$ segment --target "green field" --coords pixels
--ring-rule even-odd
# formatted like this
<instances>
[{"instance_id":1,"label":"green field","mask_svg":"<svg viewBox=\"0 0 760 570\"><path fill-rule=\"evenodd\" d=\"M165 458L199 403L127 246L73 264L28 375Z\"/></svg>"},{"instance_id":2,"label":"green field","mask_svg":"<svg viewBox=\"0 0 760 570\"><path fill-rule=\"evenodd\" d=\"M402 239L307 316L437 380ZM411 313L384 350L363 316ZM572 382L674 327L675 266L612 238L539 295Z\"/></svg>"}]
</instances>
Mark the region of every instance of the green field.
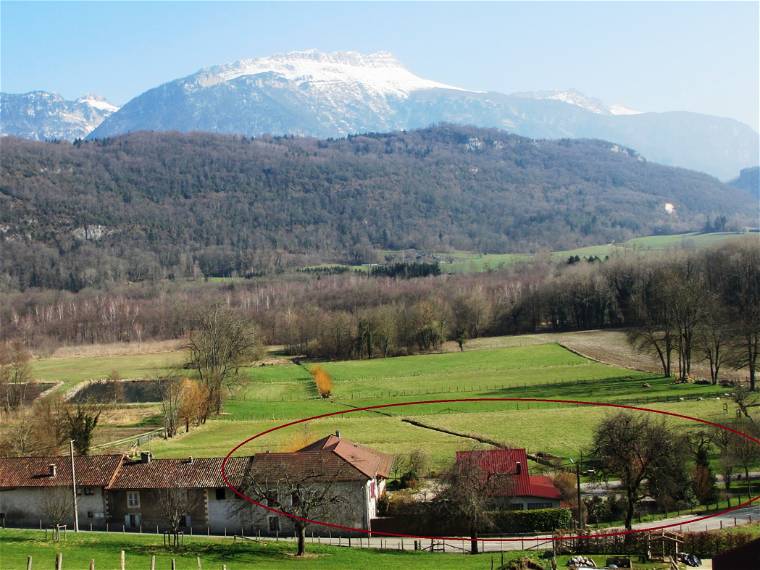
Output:
<instances>
[{"instance_id":1,"label":"green field","mask_svg":"<svg viewBox=\"0 0 760 570\"><path fill-rule=\"evenodd\" d=\"M37 531L0 530L0 567L4 570L26 570L27 556L32 555L35 569L54 568L56 551L63 553L63 569L80 570L87 568L91 559L95 560L97 569L112 570L119 567L120 550L126 550L126 568L149 568L151 556L155 554L157 570L168 570L171 566L171 560L175 558L177 570L198 570L197 557L201 558L204 570L221 570L223 564L230 570L296 568L335 569L373 568L384 569L403 567L446 569L471 568L480 570L490 563L491 554L474 557L452 554L431 554L419 552L389 552L308 545L306 558L300 559L293 556L294 544L286 542L256 542L225 539L186 538L183 548L176 550L164 548L161 536L108 533L68 533L65 542L55 543L44 539L44 533Z\"/></svg>"},{"instance_id":2,"label":"green field","mask_svg":"<svg viewBox=\"0 0 760 570\"><path fill-rule=\"evenodd\" d=\"M551 257L556 260L564 260L572 256L588 257L595 256L602 258L606 256L618 255L635 252L658 251L674 248L692 249L711 246L727 240L735 238L744 234L737 232L724 232L720 233L692 233L634 238L625 242L605 244L551 252ZM480 254L472 252L455 252L435 254L441 260L441 271L449 273L469 273L500 269L520 261L525 261L532 258L532 254L517 254L513 253L499 254Z\"/></svg>"},{"instance_id":3,"label":"green field","mask_svg":"<svg viewBox=\"0 0 760 570\"><path fill-rule=\"evenodd\" d=\"M113 370L117 371L122 378L151 378L168 372L174 367L181 363L183 356L181 352L162 352L160 353L91 357L78 356L40 359L32 361L32 377L39 380L63 381L67 387L82 381L92 379L106 378Z\"/></svg>"},{"instance_id":4,"label":"green field","mask_svg":"<svg viewBox=\"0 0 760 570\"><path fill-rule=\"evenodd\" d=\"M447 403L393 408L394 415L388 416L370 412L355 412L307 422L279 430L247 444L237 452L242 455L269 450L278 451L291 450L339 429L342 436L391 454L404 453L421 448L431 455L435 467L439 468L452 461L456 451L478 446L474 441L410 425L400 420L406 417L419 420L429 425L488 437L513 446L524 447L531 452L544 451L563 456L576 456L580 450L590 444L595 425L615 409L559 404L515 402L478 403ZM286 422L282 420L249 420L232 422L213 419L204 426L172 440L153 440L149 448L159 457L209 456L223 455L240 442L263 431ZM700 418L719 421L732 417L724 411L723 401L710 400L653 404L644 406ZM669 417L670 422L684 429L699 427L694 423Z\"/></svg>"},{"instance_id":5,"label":"green field","mask_svg":"<svg viewBox=\"0 0 760 570\"><path fill-rule=\"evenodd\" d=\"M160 457L223 456L236 444L253 435L287 421L359 407L395 402L484 398L539 398L624 403L670 409L689 415L714 419L725 416L722 386L677 384L659 375L600 363L583 357L554 342L552 334L474 340L465 351L382 359L320 363L335 380L331 399L321 399L317 394L307 367L289 363L245 368L242 383L232 391L221 415L170 440L154 440L145 445ZM590 443L594 427L610 410L548 403L481 401L396 407L376 412L356 412L311 422L276 432L241 448L241 455L268 450L292 450L338 429L346 437L389 453L405 453L419 448L429 451L437 468L447 464L457 450L474 446L474 441L411 425L401 420L409 416L430 425L478 435L535 451L545 451L564 456L573 456ZM181 360L180 352L130 356L49 359L35 362L35 374L42 378L63 379L70 383L108 374L114 367L124 376L148 376L166 371ZM122 422L106 429L115 429L113 437L129 435L130 423ZM139 424L147 431L159 418L144 415Z\"/></svg>"},{"instance_id":6,"label":"green field","mask_svg":"<svg viewBox=\"0 0 760 570\"><path fill-rule=\"evenodd\" d=\"M336 403L358 406L397 400L460 398L465 397L557 397L561 398L629 402L642 402L675 400L679 397L706 397L724 392L720 387L675 384L659 375L612 366L589 360L543 338L540 344L534 344L392 358L320 363L335 379L331 402L318 399L306 367L291 364L246 369L247 381L226 405L224 420L285 419L334 411ZM643 390L643 383L651 386Z\"/></svg>"}]
</instances>

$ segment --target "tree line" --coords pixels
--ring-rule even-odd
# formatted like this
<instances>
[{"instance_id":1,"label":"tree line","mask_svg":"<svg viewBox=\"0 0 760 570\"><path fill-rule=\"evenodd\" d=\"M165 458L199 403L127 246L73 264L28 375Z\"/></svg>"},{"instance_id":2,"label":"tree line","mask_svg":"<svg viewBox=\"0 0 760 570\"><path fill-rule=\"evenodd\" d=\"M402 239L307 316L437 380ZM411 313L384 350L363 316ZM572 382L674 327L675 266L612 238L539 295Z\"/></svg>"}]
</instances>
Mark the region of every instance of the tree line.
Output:
<instances>
[{"instance_id":1,"label":"tree line","mask_svg":"<svg viewBox=\"0 0 760 570\"><path fill-rule=\"evenodd\" d=\"M468 275L433 275L412 279L367 276L358 272L325 276L304 274L231 283L169 283L116 287L109 291L42 291L4 295L0 310L0 339L16 340L41 352L59 345L183 338L201 325L198 311L187 311L188 307L222 304L243 319L255 323L259 342L284 345L288 353L322 359L376 358L439 350L443 342L454 341L464 350L468 339L494 335L626 327L633 347L652 355L661 363L663 374L689 379L694 362L704 362L710 372L710 381L717 384L726 368L747 368L751 388L755 387L760 334L760 241L753 235L715 247L696 251L678 250L657 254L619 256L591 263L556 263L541 257L497 271Z\"/></svg>"},{"instance_id":2,"label":"tree line","mask_svg":"<svg viewBox=\"0 0 760 570\"><path fill-rule=\"evenodd\" d=\"M109 288L118 283L206 277L251 277L322 262L373 263L378 251L413 248L430 251L470 250L486 252L535 251L541 248L560 249L624 240L638 236L698 229L721 220L720 228L736 229L751 224L751 194L721 183L704 174L646 162L633 152L597 140L532 140L489 129L444 125L416 131L365 135L331 140L285 137L251 138L208 134L142 133L76 144L35 142L6 137L0 140L0 290ZM664 211L667 202L677 205L675 215Z\"/></svg>"}]
</instances>

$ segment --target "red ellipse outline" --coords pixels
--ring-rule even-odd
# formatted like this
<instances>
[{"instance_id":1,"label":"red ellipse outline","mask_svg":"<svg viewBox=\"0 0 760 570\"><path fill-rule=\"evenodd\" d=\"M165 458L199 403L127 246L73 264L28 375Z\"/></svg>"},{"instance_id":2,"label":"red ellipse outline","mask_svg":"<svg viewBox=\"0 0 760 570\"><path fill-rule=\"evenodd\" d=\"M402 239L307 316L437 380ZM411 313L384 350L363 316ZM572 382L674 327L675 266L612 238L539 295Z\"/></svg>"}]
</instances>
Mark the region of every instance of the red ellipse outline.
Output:
<instances>
[{"instance_id":1,"label":"red ellipse outline","mask_svg":"<svg viewBox=\"0 0 760 570\"><path fill-rule=\"evenodd\" d=\"M719 423L669 411L605 402L594 402L574 400L508 397L502 398L482 398L446 399L388 403L331 412L291 421L256 434L239 443L229 451L222 462L221 473L225 485L239 497L247 502L279 515L310 524L356 533L379 536L402 538L460 541L463 537L434 536L375 531L309 519L286 513L258 502L238 490L227 478L226 466L233 453L248 443L265 435L294 425L344 414L388 408L428 404L436 404L466 402L498 402L502 401L523 402L552 403L586 406L595 406L630 410L660 414L700 423L736 434L760 446L760 440L745 433ZM547 535L495 538L478 538L484 542L513 542L538 539L549 540L601 538L648 532L686 525L719 516L748 506L760 499L760 494L737 505L709 515L698 517L681 522L636 529L571 536L556 537Z\"/></svg>"}]
</instances>

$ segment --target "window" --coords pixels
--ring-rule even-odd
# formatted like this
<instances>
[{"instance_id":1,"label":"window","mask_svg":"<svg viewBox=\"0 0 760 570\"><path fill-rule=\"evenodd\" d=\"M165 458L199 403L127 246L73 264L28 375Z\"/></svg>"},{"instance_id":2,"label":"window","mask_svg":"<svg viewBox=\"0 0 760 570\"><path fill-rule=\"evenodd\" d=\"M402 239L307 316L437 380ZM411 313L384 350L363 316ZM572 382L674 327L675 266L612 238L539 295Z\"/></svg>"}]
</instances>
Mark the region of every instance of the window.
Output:
<instances>
[{"instance_id":1,"label":"window","mask_svg":"<svg viewBox=\"0 0 760 570\"><path fill-rule=\"evenodd\" d=\"M269 516L268 519L269 532L279 532L280 530L280 521L279 517L273 516Z\"/></svg>"},{"instance_id":2,"label":"window","mask_svg":"<svg viewBox=\"0 0 760 570\"><path fill-rule=\"evenodd\" d=\"M94 489L91 487L84 487L83 490L84 495L94 495Z\"/></svg>"},{"instance_id":3,"label":"window","mask_svg":"<svg viewBox=\"0 0 760 570\"><path fill-rule=\"evenodd\" d=\"M291 507L297 507L299 506L301 501L300 494L297 492L293 492L290 497L290 503Z\"/></svg>"},{"instance_id":4,"label":"window","mask_svg":"<svg viewBox=\"0 0 760 570\"><path fill-rule=\"evenodd\" d=\"M87 518L94 518L94 515L92 511L87 511Z\"/></svg>"},{"instance_id":5,"label":"window","mask_svg":"<svg viewBox=\"0 0 760 570\"><path fill-rule=\"evenodd\" d=\"M553 503L549 502L537 502L535 503L528 503L527 507L528 507L529 510L551 508Z\"/></svg>"},{"instance_id":6,"label":"window","mask_svg":"<svg viewBox=\"0 0 760 570\"><path fill-rule=\"evenodd\" d=\"M127 506L130 508L140 508L140 496L139 492L135 491L128 491L127 494Z\"/></svg>"},{"instance_id":7,"label":"window","mask_svg":"<svg viewBox=\"0 0 760 570\"><path fill-rule=\"evenodd\" d=\"M226 489L224 488L217 488L216 491L216 500L217 500L221 501L226 500Z\"/></svg>"}]
</instances>

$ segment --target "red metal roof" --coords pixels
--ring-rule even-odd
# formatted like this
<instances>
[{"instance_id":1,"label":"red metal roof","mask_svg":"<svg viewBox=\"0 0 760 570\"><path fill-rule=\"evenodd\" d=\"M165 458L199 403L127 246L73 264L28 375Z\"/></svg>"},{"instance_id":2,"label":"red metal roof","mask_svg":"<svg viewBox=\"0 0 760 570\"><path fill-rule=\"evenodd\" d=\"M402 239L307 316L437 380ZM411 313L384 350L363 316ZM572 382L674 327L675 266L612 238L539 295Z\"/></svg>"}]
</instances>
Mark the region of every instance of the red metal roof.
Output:
<instances>
[{"instance_id":1,"label":"red metal roof","mask_svg":"<svg viewBox=\"0 0 760 570\"><path fill-rule=\"evenodd\" d=\"M457 451L456 456L456 462L460 464L472 462L487 475L497 474L510 476L509 485L505 485L502 494L497 490L494 495L503 495L542 498L560 500L560 494L550 478L545 476L529 476L526 449L517 448L465 451Z\"/></svg>"},{"instance_id":2,"label":"red metal roof","mask_svg":"<svg viewBox=\"0 0 760 570\"><path fill-rule=\"evenodd\" d=\"M556 500L561 500L561 495L559 489L554 484L550 477L538 475L530 476L530 494L527 496Z\"/></svg>"}]
</instances>

